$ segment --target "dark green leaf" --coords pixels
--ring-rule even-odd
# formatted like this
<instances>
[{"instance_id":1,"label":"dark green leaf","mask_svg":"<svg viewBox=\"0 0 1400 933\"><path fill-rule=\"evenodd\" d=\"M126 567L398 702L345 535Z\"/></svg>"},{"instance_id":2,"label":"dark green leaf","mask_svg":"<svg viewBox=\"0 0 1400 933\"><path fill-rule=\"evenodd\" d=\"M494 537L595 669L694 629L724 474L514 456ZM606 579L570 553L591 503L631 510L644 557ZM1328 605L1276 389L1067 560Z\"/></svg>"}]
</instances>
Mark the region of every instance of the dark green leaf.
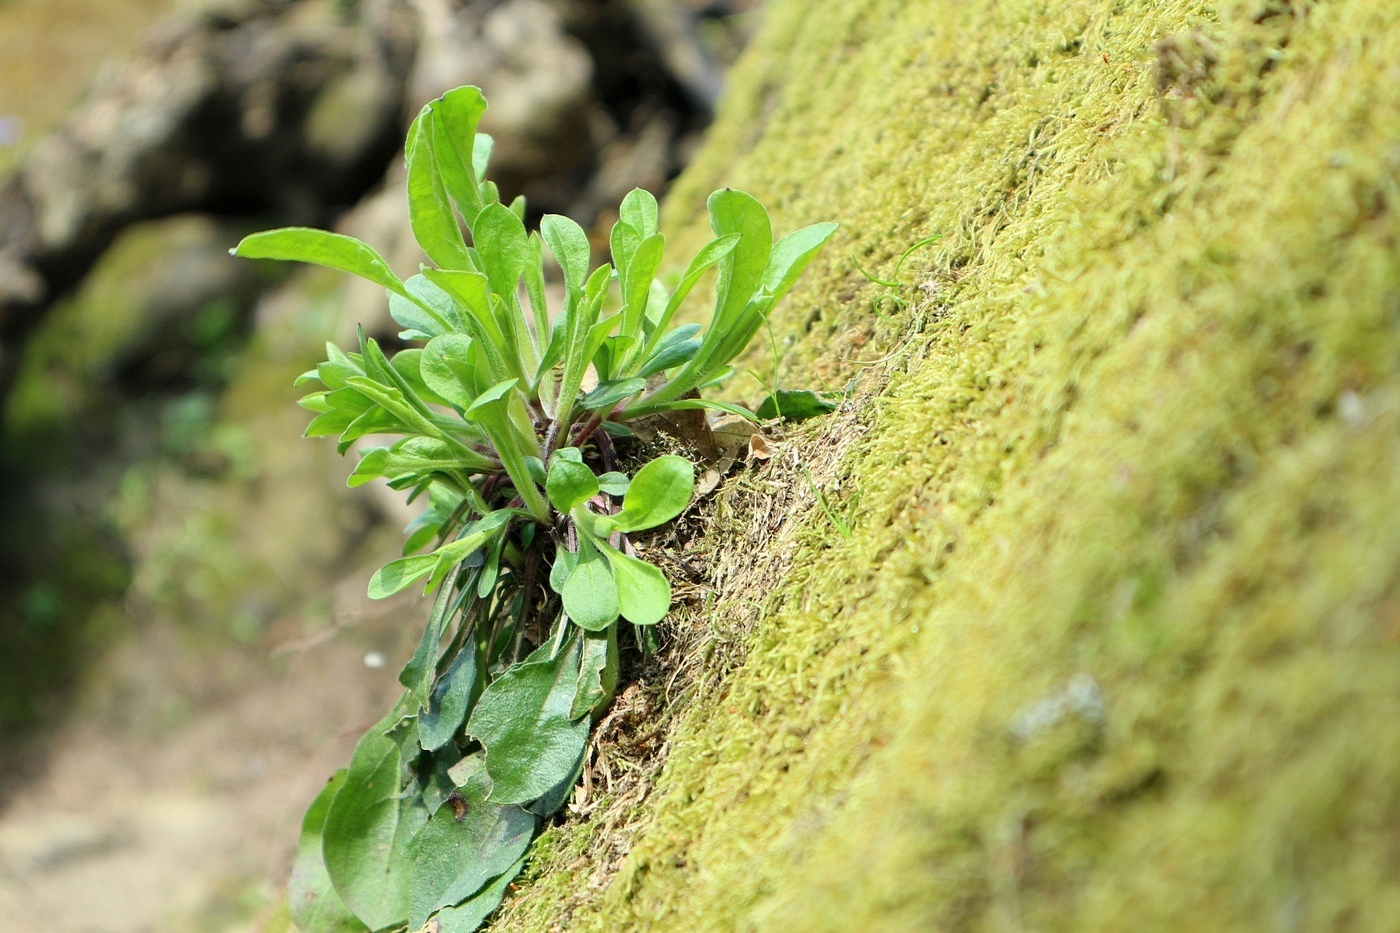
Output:
<instances>
[{"instance_id":1,"label":"dark green leaf","mask_svg":"<svg viewBox=\"0 0 1400 933\"><path fill-rule=\"evenodd\" d=\"M465 729L486 747L486 767L492 782L491 801L500 805L528 803L551 789L572 770L587 739L588 719L575 721L570 718L578 683L581 638L573 637L555 658L548 658L548 646L535 653L531 658L500 675L481 695Z\"/></svg>"},{"instance_id":2,"label":"dark green leaf","mask_svg":"<svg viewBox=\"0 0 1400 933\"><path fill-rule=\"evenodd\" d=\"M460 800L450 800L437 809L412 845L413 881L408 922L410 930L418 930L433 912L459 903L477 893L492 879L510 868L527 850L536 828L536 817L515 806L500 807L474 795L464 795Z\"/></svg>"},{"instance_id":3,"label":"dark green leaf","mask_svg":"<svg viewBox=\"0 0 1400 933\"><path fill-rule=\"evenodd\" d=\"M603 632L585 632L578 690L571 715L576 718L587 716L609 700L615 688L618 674L618 653L615 627L611 627Z\"/></svg>"},{"instance_id":4,"label":"dark green leaf","mask_svg":"<svg viewBox=\"0 0 1400 933\"><path fill-rule=\"evenodd\" d=\"M437 923L435 933L474 933L480 926L501 903L510 884L518 875L526 860L524 856L470 899L453 908L445 908L432 917Z\"/></svg>"},{"instance_id":5,"label":"dark green leaf","mask_svg":"<svg viewBox=\"0 0 1400 933\"><path fill-rule=\"evenodd\" d=\"M357 745L343 785L335 795L327 813L323 836L323 849L326 867L337 894L362 922L375 931L405 921L408 915L411 863L405 856L407 844L423 823L427 814L400 793L402 785L402 759L397 742L383 733L400 719L397 710L366 734Z\"/></svg>"},{"instance_id":6,"label":"dark green leaf","mask_svg":"<svg viewBox=\"0 0 1400 933\"><path fill-rule=\"evenodd\" d=\"M335 892L326 869L322 849L322 837L326 816L334 796L344 784L346 769L338 770L313 801L303 820L296 859L288 887L288 901L291 915L301 933L364 933L364 925L358 921Z\"/></svg>"},{"instance_id":7,"label":"dark green leaf","mask_svg":"<svg viewBox=\"0 0 1400 933\"><path fill-rule=\"evenodd\" d=\"M839 402L824 398L808 390L777 390L764 399L755 414L761 421L781 417L785 420L795 422L801 421L836 410L839 406Z\"/></svg>"},{"instance_id":8,"label":"dark green leaf","mask_svg":"<svg viewBox=\"0 0 1400 933\"><path fill-rule=\"evenodd\" d=\"M681 365L693 358L702 346L702 340L693 338L674 343L658 351L638 370L637 375L644 379L658 373Z\"/></svg>"},{"instance_id":9,"label":"dark green leaf","mask_svg":"<svg viewBox=\"0 0 1400 933\"><path fill-rule=\"evenodd\" d=\"M445 587L440 594L415 652L399 674L399 681L409 692L416 702L413 712L429 706L432 698L433 683L440 654L440 643L454 604L452 587Z\"/></svg>"}]
</instances>

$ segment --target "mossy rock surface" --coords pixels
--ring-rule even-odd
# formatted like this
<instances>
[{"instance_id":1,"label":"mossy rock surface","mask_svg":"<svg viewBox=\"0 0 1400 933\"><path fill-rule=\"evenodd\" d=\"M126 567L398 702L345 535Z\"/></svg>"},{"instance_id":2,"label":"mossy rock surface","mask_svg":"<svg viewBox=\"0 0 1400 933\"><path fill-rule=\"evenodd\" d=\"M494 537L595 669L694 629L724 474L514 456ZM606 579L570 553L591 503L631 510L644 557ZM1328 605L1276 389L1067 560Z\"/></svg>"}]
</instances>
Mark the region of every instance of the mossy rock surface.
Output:
<instances>
[{"instance_id":1,"label":"mossy rock surface","mask_svg":"<svg viewBox=\"0 0 1400 933\"><path fill-rule=\"evenodd\" d=\"M579 856L600 824L583 820L548 834L524 886L493 930L1393 929L1400 909L1400 143L1400 5L1372 0L1317 2L842 2L778 0L735 74L708 144L669 197L670 221L690 211L697 240L704 194L722 183L746 189L773 207L778 230L834 218L843 232L774 319L777 341L791 340L787 384L843 383L859 369L891 375L829 432L857 430L835 469L813 472L827 508L799 495L790 500L796 528L754 559L785 570L750 631L745 661L687 707L654 790L631 824L616 871ZM943 235L904 264L901 309L855 271L852 258L882 277L910 243ZM709 611L716 630L743 609L721 594ZM785 454L812 457L831 432Z\"/></svg>"}]
</instances>

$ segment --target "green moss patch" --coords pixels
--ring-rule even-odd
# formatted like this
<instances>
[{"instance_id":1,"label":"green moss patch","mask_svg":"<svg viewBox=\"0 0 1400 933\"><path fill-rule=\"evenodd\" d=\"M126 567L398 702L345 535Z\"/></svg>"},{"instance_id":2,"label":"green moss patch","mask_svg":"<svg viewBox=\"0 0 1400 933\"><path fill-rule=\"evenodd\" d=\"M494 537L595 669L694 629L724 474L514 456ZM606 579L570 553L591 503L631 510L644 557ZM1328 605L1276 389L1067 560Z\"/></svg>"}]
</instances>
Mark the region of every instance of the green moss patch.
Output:
<instances>
[{"instance_id":1,"label":"green moss patch","mask_svg":"<svg viewBox=\"0 0 1400 933\"><path fill-rule=\"evenodd\" d=\"M1400 449L1400 98L1400 10L1378 2L969 4L873 0L822 9L781 1L735 74L725 110L704 152L671 195L672 210L691 210L717 182L742 187L777 207L777 226L840 219L844 233L773 321L793 381L843 383L865 361L895 353L896 372L860 415L870 427L837 466L811 475L852 528L848 539L810 499L789 504L802 529L769 543L754 563L790 566L753 626L744 663L689 707L625 862L609 884L569 903L568 929L1013 929L1385 929L1397 911L1400 814L1400 481L1394 468ZM892 313L849 260L884 273L909 243L934 232L944 238L921 254L921 312ZM581 890L591 868L557 866L510 910L501 928L549 928L553 892ZM721 595L708 610L717 631L741 608ZM716 528L746 548L742 529Z\"/></svg>"}]
</instances>

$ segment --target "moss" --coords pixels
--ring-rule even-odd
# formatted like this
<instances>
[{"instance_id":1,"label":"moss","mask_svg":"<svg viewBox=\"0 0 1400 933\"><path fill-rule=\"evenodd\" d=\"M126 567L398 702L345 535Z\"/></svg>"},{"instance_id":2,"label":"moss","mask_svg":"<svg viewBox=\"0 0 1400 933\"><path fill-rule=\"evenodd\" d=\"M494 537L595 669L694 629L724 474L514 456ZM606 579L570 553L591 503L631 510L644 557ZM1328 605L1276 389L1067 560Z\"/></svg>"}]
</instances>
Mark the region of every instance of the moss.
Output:
<instances>
[{"instance_id":1,"label":"moss","mask_svg":"<svg viewBox=\"0 0 1400 933\"><path fill-rule=\"evenodd\" d=\"M1094 2L970 4L868 0L824 7L775 2L762 33L736 71L712 138L671 196L672 221L724 182L775 205L779 228L838 218L844 235L774 319L777 335L791 339L793 381L846 378L852 358L877 359L898 343L900 367L869 411L870 429L837 472L853 536L847 541L810 512L788 575L752 635L745 663L683 721L630 856L611 885L572 910L571 929L984 929L1387 928L1400 900L1400 734L1392 724L1400 687L1400 483L1393 468L1400 450L1400 104L1393 92L1400 53L1400 9L1370 0L1305 3ZM919 260L927 323L882 320L848 256L881 273L915 239L944 234ZM501 928L544 928L550 904L537 902ZM547 876L522 901L569 886Z\"/></svg>"}]
</instances>

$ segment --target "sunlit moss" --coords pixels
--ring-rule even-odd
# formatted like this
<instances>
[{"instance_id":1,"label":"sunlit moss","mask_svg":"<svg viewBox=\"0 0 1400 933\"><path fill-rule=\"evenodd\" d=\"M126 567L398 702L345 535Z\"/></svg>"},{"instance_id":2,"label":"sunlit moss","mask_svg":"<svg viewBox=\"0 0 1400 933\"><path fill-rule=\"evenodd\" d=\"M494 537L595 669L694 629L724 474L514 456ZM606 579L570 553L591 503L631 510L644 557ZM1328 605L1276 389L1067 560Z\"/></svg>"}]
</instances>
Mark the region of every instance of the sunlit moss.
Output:
<instances>
[{"instance_id":1,"label":"sunlit moss","mask_svg":"<svg viewBox=\"0 0 1400 933\"><path fill-rule=\"evenodd\" d=\"M701 155L670 195L673 222L718 183L747 189L774 207L776 227L839 219L844 233L774 320L779 340L793 338L792 379L845 381L853 358L877 359L903 338L903 360L841 477L850 541L813 516L792 573L718 701L693 708L676 737L647 823L617 878L572 913L570 929L1007 929L1386 928L1399 907L1400 733L1393 724L1400 688L1400 298L1400 98L1400 8L1368 0L1315 3L848 3L821 8L791 1L771 4L765 29L734 74L722 115ZM906 245L932 232L944 238L917 257L931 312L922 333L904 335L872 312L874 294L847 258L884 272ZM510 910L503 928L548 928L552 891L579 887L590 870L560 864Z\"/></svg>"}]
</instances>

